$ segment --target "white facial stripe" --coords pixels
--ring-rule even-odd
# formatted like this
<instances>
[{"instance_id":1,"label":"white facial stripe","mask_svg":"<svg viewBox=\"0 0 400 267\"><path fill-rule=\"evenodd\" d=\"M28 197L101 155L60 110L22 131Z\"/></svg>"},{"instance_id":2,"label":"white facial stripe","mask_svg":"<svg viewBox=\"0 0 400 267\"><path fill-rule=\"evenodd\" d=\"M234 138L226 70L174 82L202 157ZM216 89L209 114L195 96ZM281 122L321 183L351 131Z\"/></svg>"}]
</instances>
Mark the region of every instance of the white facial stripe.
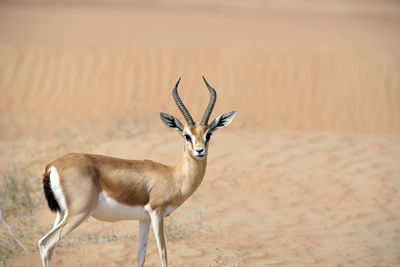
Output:
<instances>
[{"instance_id":1,"label":"white facial stripe","mask_svg":"<svg viewBox=\"0 0 400 267\"><path fill-rule=\"evenodd\" d=\"M211 132L209 129L204 133L203 138L205 144L207 140L206 137L208 133L212 133Z\"/></svg>"},{"instance_id":2,"label":"white facial stripe","mask_svg":"<svg viewBox=\"0 0 400 267\"><path fill-rule=\"evenodd\" d=\"M193 142L195 142L195 136L193 136L191 132L188 130L186 130L185 133L186 134L190 136Z\"/></svg>"},{"instance_id":3,"label":"white facial stripe","mask_svg":"<svg viewBox=\"0 0 400 267\"><path fill-rule=\"evenodd\" d=\"M196 143L196 138L187 128L184 135L186 135L190 136L191 140L191 143L194 148Z\"/></svg>"}]
</instances>

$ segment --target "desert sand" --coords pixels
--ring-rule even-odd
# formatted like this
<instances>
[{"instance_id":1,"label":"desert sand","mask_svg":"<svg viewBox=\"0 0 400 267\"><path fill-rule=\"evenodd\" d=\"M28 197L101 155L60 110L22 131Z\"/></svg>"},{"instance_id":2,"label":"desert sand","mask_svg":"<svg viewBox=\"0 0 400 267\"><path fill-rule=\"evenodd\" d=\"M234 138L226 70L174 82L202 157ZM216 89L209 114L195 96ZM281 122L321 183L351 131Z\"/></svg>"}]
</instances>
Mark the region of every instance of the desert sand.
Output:
<instances>
[{"instance_id":1,"label":"desert sand","mask_svg":"<svg viewBox=\"0 0 400 267\"><path fill-rule=\"evenodd\" d=\"M55 217L48 209L42 192L41 177L45 164L67 152L86 152L132 159L150 159L174 166L180 159L183 141L175 132L163 127L158 115L160 111L182 118L171 96L171 90L179 76L183 78L179 89L183 100L195 119L200 120L208 100L208 93L201 79L202 74L218 92L218 99L212 117L234 109L238 112L233 124L213 135L210 146L207 171L201 187L165 221L169 266L400 266L400 34L400 4L395 1L173 1L35 1L9 1L0 3L0 208L4 219L0 227L0 261L5 266L42 266L36 243L50 229ZM91 218L61 242L53 257L54 266L130 266L136 263L138 222L104 223ZM154 237L150 234L145 266L161 266Z\"/></svg>"}]
</instances>

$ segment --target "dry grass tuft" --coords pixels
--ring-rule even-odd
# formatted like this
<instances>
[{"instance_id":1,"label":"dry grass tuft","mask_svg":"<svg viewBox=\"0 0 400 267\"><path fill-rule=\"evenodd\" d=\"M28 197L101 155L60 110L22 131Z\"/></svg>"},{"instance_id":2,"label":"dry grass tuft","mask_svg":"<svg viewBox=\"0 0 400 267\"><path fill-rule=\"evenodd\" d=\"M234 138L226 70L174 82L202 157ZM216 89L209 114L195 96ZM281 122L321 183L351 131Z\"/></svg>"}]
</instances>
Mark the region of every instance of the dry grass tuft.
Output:
<instances>
[{"instance_id":1,"label":"dry grass tuft","mask_svg":"<svg viewBox=\"0 0 400 267\"><path fill-rule=\"evenodd\" d=\"M33 225L32 214L40 199L40 185L35 182L40 178L38 176L32 173L26 168L18 168L14 165L1 174L0 197L1 218L0 237L0 262L5 265L9 257L14 254L18 254L24 251L34 250L35 246L31 240L32 233L24 230L29 225Z\"/></svg>"},{"instance_id":2,"label":"dry grass tuft","mask_svg":"<svg viewBox=\"0 0 400 267\"><path fill-rule=\"evenodd\" d=\"M6 171L1 177L2 183L0 189L0 206L2 209L4 217L6 218L10 215L17 216L24 214L32 209L38 202L39 198L40 186L37 182L39 178L37 174L32 174L29 170L22 168L18 168L14 166Z\"/></svg>"}]
</instances>

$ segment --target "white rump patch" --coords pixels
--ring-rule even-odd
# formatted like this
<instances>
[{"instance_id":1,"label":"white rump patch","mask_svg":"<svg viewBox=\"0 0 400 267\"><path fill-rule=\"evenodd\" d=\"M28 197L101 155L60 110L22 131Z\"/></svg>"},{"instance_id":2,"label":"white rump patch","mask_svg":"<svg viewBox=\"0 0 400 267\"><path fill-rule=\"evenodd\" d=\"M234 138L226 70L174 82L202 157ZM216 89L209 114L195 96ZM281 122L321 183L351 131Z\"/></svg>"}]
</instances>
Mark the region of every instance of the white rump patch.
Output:
<instances>
[{"instance_id":1,"label":"white rump patch","mask_svg":"<svg viewBox=\"0 0 400 267\"><path fill-rule=\"evenodd\" d=\"M50 186L52 190L54 196L62 211L67 211L65 196L61 187L60 182L60 178L56 168L53 165L49 170L50 182Z\"/></svg>"},{"instance_id":2,"label":"white rump patch","mask_svg":"<svg viewBox=\"0 0 400 267\"><path fill-rule=\"evenodd\" d=\"M98 199L98 205L92 214L93 217L99 220L111 222L122 220L149 220L150 218L147 212L145 211L144 206L131 206L124 204L120 203L117 201L109 197L103 192L100 192Z\"/></svg>"}]
</instances>

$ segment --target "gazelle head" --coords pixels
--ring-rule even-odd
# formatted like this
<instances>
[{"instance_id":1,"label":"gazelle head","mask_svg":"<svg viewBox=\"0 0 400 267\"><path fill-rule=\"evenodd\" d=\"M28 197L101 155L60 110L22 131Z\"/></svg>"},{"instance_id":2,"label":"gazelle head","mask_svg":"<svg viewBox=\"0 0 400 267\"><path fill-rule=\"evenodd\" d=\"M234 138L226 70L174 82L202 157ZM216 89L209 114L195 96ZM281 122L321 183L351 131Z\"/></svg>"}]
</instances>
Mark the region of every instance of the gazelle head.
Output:
<instances>
[{"instance_id":1,"label":"gazelle head","mask_svg":"<svg viewBox=\"0 0 400 267\"><path fill-rule=\"evenodd\" d=\"M204 77L202 77L210 93L210 100L200 123L195 123L187 109L180 98L177 90L180 80L178 80L172 92L175 102L185 118L187 125L183 125L178 119L171 115L160 113L161 119L165 125L179 132L185 138L185 150L189 151L191 156L200 160L206 158L209 141L211 136L216 130L224 127L230 124L234 117L235 117L236 111L227 112L219 116L208 125L208 121L214 107L216 100L216 92L208 83Z\"/></svg>"}]
</instances>

